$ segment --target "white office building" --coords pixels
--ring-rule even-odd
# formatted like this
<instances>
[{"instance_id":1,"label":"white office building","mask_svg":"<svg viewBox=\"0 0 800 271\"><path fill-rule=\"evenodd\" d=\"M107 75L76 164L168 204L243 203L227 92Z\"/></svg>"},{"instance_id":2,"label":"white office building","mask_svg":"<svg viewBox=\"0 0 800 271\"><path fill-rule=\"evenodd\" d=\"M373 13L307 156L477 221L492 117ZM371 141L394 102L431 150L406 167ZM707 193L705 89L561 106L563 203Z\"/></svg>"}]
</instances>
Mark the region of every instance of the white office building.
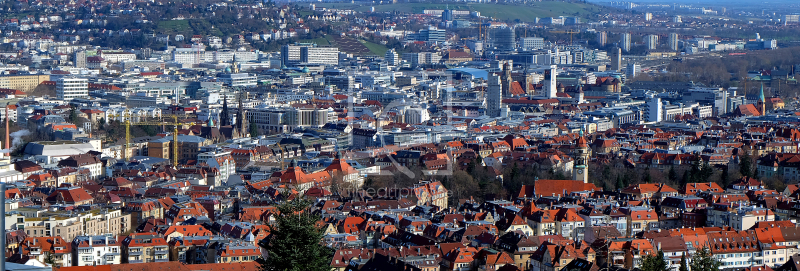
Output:
<instances>
[{"instance_id":1,"label":"white office building","mask_svg":"<svg viewBox=\"0 0 800 271\"><path fill-rule=\"evenodd\" d=\"M64 77L56 80L56 91L58 99L65 100L71 100L77 98L88 98L88 79L83 78L69 77Z\"/></svg>"},{"instance_id":2,"label":"white office building","mask_svg":"<svg viewBox=\"0 0 800 271\"><path fill-rule=\"evenodd\" d=\"M535 50L539 50L544 48L544 39L540 37L527 37L521 39L521 47L525 49Z\"/></svg>"}]
</instances>

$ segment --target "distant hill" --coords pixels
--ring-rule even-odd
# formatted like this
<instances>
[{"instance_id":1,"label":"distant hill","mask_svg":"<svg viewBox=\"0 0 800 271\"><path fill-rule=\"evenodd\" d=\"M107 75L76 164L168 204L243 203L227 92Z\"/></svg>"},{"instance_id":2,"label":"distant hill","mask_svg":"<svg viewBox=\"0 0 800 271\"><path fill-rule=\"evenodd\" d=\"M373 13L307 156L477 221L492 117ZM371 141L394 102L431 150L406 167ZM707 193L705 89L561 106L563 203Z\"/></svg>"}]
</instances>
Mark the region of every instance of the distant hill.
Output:
<instances>
[{"instance_id":1,"label":"distant hill","mask_svg":"<svg viewBox=\"0 0 800 271\"><path fill-rule=\"evenodd\" d=\"M522 5L455 3L451 4L411 3L400 3L394 4L372 5L358 2L354 3L320 3L316 5L322 7L346 9L352 9L357 11L366 12L370 11L371 7L374 7L376 12L386 12L391 11L419 13L426 9L446 9L478 11L481 15L493 17L500 20L508 20L533 21L534 17L542 18L558 16L570 16L587 17L603 10L603 8L593 4L575 3L552 1L545 1L543 2L536 2L529 5L521 6Z\"/></svg>"}]
</instances>

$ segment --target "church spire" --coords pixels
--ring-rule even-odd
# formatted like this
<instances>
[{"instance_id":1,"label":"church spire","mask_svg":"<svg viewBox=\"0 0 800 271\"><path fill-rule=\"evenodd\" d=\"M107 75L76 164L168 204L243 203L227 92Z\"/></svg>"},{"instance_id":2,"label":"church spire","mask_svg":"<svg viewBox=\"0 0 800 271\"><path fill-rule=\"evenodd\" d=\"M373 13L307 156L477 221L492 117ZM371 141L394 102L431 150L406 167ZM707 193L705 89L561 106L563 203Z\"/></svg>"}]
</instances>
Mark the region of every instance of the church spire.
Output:
<instances>
[{"instance_id":1,"label":"church spire","mask_svg":"<svg viewBox=\"0 0 800 271\"><path fill-rule=\"evenodd\" d=\"M761 85L759 97L759 101L758 102L760 106L761 114L761 115L765 115L766 114L765 107L766 104L765 99L763 82L762 81Z\"/></svg>"}]
</instances>

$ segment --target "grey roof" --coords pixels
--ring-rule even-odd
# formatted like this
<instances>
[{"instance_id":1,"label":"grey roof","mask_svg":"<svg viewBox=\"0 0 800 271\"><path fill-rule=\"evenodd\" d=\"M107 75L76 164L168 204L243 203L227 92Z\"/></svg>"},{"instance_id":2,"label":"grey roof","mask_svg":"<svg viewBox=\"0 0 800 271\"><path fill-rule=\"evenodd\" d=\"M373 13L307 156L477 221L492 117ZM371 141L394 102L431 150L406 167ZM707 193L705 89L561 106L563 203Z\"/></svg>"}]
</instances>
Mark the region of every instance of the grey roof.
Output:
<instances>
[{"instance_id":1,"label":"grey roof","mask_svg":"<svg viewBox=\"0 0 800 271\"><path fill-rule=\"evenodd\" d=\"M72 141L63 141L61 142L34 142L28 143L25 147L24 154L33 155L58 156L67 156L87 153L95 149L90 143L80 143Z\"/></svg>"}]
</instances>

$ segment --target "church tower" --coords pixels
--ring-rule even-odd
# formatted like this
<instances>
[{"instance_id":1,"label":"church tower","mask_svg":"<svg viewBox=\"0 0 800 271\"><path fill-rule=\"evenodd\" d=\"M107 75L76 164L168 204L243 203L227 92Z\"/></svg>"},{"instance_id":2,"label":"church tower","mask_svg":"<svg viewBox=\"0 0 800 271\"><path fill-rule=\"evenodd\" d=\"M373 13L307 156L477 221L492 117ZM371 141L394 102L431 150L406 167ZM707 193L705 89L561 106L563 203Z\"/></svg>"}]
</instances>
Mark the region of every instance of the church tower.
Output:
<instances>
[{"instance_id":1,"label":"church tower","mask_svg":"<svg viewBox=\"0 0 800 271\"><path fill-rule=\"evenodd\" d=\"M761 87L760 92L759 99L757 103L758 105L758 109L759 109L762 116L766 114L766 109L765 111L766 104L764 92L763 83L761 83Z\"/></svg>"},{"instance_id":2,"label":"church tower","mask_svg":"<svg viewBox=\"0 0 800 271\"><path fill-rule=\"evenodd\" d=\"M590 151L586 140L584 137L583 127L580 132L580 137L576 140L576 144L574 152L574 158L573 179L583 181L584 183L588 183L588 163L590 156Z\"/></svg>"}]
</instances>

